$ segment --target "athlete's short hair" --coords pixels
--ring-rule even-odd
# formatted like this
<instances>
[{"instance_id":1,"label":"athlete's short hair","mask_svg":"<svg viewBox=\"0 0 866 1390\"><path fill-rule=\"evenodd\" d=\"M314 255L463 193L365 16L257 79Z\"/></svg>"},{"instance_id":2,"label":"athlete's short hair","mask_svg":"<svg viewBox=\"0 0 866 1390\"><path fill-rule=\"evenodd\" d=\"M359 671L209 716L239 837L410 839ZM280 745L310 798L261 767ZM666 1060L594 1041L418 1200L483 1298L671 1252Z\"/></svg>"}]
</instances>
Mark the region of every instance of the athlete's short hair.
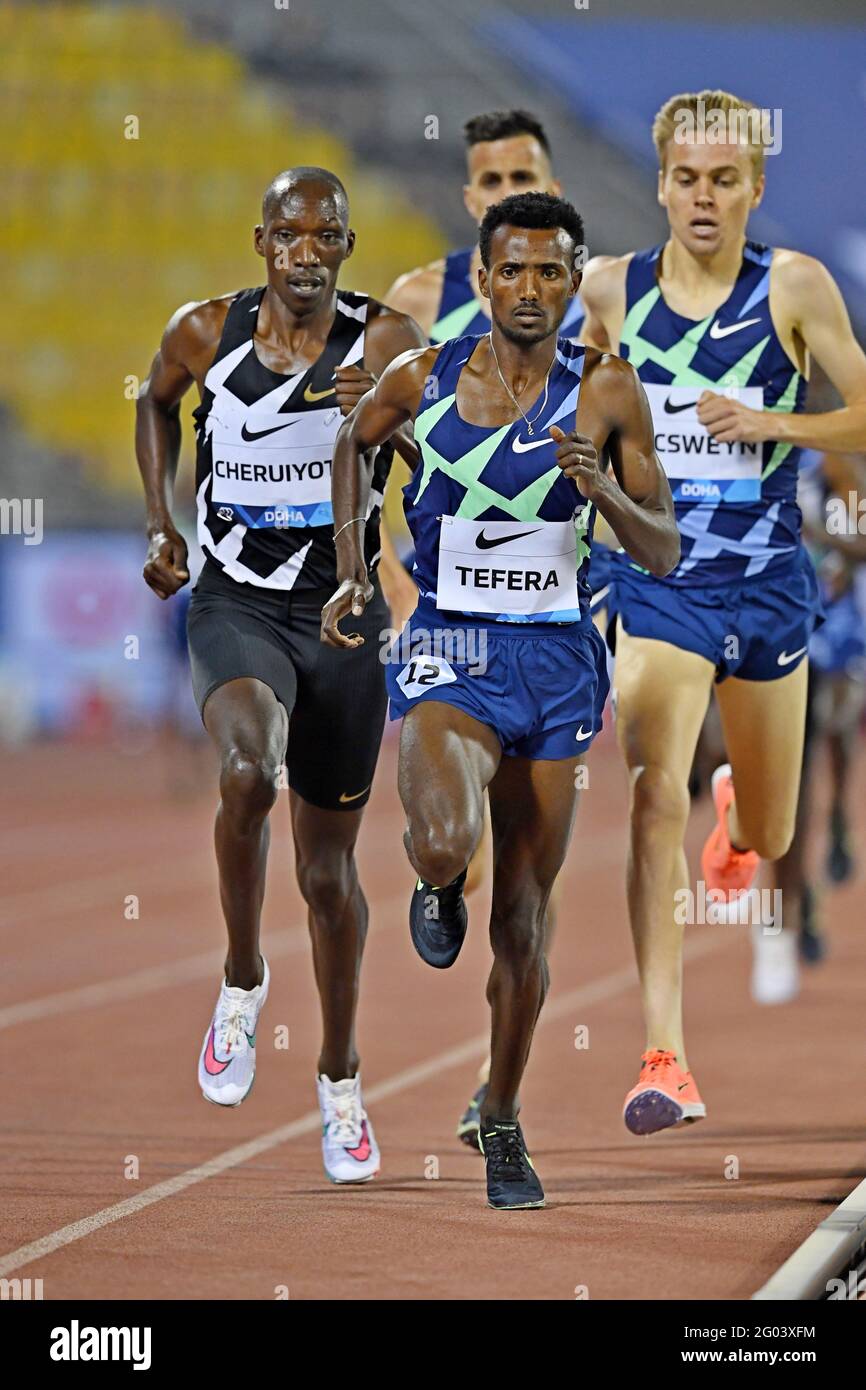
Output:
<instances>
[{"instance_id":1,"label":"athlete's short hair","mask_svg":"<svg viewBox=\"0 0 866 1390\"><path fill-rule=\"evenodd\" d=\"M571 203L554 195L538 192L529 192L509 196L487 210L480 227L479 244L481 259L485 269L489 269L491 241L494 232L501 226L505 225L531 229L564 229L572 240L575 256L583 245L584 235L583 219Z\"/></svg>"},{"instance_id":2,"label":"athlete's short hair","mask_svg":"<svg viewBox=\"0 0 866 1390\"><path fill-rule=\"evenodd\" d=\"M281 204L294 187L301 183L324 183L332 187L341 217L348 226L349 206L348 198L344 185L337 175L330 171L316 166L297 166L277 174L265 191L262 201L262 220L267 221L269 216L279 211Z\"/></svg>"},{"instance_id":3,"label":"athlete's short hair","mask_svg":"<svg viewBox=\"0 0 866 1390\"><path fill-rule=\"evenodd\" d=\"M652 135L661 170L664 170L669 143L676 140L678 130L710 134L721 120L735 133L736 140L748 145L754 181L764 173L765 142L762 138L762 111L752 104L726 91L706 89L698 93L683 93L673 96L660 109L653 120Z\"/></svg>"},{"instance_id":4,"label":"athlete's short hair","mask_svg":"<svg viewBox=\"0 0 866 1390\"><path fill-rule=\"evenodd\" d=\"M534 137L549 156L551 152L547 136L541 123L532 113L522 109L512 109L482 113L471 118L464 124L463 132L467 149L479 143L499 140L525 134Z\"/></svg>"}]
</instances>

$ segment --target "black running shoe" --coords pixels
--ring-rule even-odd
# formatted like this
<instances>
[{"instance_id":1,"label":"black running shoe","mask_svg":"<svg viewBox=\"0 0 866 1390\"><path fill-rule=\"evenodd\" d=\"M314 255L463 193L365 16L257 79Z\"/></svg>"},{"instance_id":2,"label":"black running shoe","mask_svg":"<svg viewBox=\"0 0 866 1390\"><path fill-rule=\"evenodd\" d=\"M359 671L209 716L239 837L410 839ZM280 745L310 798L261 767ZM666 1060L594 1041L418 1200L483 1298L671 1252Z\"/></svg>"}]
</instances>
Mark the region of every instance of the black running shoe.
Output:
<instances>
[{"instance_id":1,"label":"black running shoe","mask_svg":"<svg viewBox=\"0 0 866 1390\"><path fill-rule=\"evenodd\" d=\"M476 1092L470 1101L458 1124L456 1134L461 1141L476 1151L480 1152L478 1136L479 1131L481 1107L486 1099L488 1086L485 1082Z\"/></svg>"},{"instance_id":2,"label":"black running shoe","mask_svg":"<svg viewBox=\"0 0 866 1390\"><path fill-rule=\"evenodd\" d=\"M436 968L446 968L452 965L460 952L468 925L468 915L463 896L463 887L468 873L465 869L453 882L440 889L418 879L410 904L410 931L413 944L417 952L425 962Z\"/></svg>"},{"instance_id":3,"label":"black running shoe","mask_svg":"<svg viewBox=\"0 0 866 1390\"><path fill-rule=\"evenodd\" d=\"M801 918L798 942L800 958L807 964L818 964L825 958L827 950L826 938L818 923L816 911L814 890L809 886L802 888L800 912Z\"/></svg>"},{"instance_id":4,"label":"black running shoe","mask_svg":"<svg viewBox=\"0 0 866 1390\"><path fill-rule=\"evenodd\" d=\"M516 1121L481 1123L478 1136L480 1149L486 1160L488 1206L498 1210L538 1208L545 1205L544 1192L526 1149L520 1125Z\"/></svg>"},{"instance_id":5,"label":"black running shoe","mask_svg":"<svg viewBox=\"0 0 866 1390\"><path fill-rule=\"evenodd\" d=\"M827 861L827 873L832 882L838 884L845 883L853 876L854 862L850 847L850 840L846 820L841 812L834 810L831 815L830 826L830 845Z\"/></svg>"}]
</instances>

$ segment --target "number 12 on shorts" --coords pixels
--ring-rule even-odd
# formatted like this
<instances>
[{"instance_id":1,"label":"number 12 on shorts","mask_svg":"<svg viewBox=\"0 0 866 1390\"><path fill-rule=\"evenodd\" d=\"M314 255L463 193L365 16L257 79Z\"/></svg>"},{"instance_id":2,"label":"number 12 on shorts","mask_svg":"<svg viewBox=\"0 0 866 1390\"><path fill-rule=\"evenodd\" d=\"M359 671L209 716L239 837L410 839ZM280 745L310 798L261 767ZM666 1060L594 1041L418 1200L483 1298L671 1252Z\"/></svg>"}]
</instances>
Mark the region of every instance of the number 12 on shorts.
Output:
<instances>
[{"instance_id":1,"label":"number 12 on shorts","mask_svg":"<svg viewBox=\"0 0 866 1390\"><path fill-rule=\"evenodd\" d=\"M429 689L442 684L456 681L457 677L447 660L442 657L420 655L411 659L397 677L397 683L406 698L416 698Z\"/></svg>"}]
</instances>

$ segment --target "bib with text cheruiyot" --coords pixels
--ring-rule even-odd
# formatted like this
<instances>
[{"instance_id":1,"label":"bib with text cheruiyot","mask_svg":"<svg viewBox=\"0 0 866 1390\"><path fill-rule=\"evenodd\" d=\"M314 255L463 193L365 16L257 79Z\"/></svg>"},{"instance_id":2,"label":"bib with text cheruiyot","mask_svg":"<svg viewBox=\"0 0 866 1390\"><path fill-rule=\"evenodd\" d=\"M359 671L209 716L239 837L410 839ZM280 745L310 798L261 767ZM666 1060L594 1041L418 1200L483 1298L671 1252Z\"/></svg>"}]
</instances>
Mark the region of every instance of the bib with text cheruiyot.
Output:
<instances>
[{"instance_id":1,"label":"bib with text cheruiyot","mask_svg":"<svg viewBox=\"0 0 866 1390\"><path fill-rule=\"evenodd\" d=\"M335 408L326 415L249 414L241 418L214 418L212 434L212 503L218 515L236 519L252 527L302 527L331 523L331 470L335 428L340 416Z\"/></svg>"}]
</instances>

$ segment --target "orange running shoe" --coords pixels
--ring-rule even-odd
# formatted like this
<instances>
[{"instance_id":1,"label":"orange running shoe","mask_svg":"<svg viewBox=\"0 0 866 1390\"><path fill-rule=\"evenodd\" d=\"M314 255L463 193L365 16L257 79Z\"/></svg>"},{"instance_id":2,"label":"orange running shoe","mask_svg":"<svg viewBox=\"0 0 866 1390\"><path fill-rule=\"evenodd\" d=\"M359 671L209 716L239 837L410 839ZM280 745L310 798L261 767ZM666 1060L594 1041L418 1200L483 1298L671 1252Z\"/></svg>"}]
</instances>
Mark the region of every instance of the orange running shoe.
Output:
<instances>
[{"instance_id":1,"label":"orange running shoe","mask_svg":"<svg viewBox=\"0 0 866 1390\"><path fill-rule=\"evenodd\" d=\"M712 777L712 790L717 816L717 824L706 841L702 851L701 866L707 891L720 890L727 894L737 894L748 890L753 882L760 862L758 854L752 850L738 851L731 844L727 824L728 812L734 797L734 790L730 764L725 764L716 769Z\"/></svg>"},{"instance_id":2,"label":"orange running shoe","mask_svg":"<svg viewBox=\"0 0 866 1390\"><path fill-rule=\"evenodd\" d=\"M637 1085L626 1095L623 1116L627 1128L636 1135L647 1135L664 1129L694 1122L706 1116L706 1109L690 1072L684 1072L679 1065L675 1054L669 1050L649 1049L642 1054L642 1065Z\"/></svg>"}]
</instances>

